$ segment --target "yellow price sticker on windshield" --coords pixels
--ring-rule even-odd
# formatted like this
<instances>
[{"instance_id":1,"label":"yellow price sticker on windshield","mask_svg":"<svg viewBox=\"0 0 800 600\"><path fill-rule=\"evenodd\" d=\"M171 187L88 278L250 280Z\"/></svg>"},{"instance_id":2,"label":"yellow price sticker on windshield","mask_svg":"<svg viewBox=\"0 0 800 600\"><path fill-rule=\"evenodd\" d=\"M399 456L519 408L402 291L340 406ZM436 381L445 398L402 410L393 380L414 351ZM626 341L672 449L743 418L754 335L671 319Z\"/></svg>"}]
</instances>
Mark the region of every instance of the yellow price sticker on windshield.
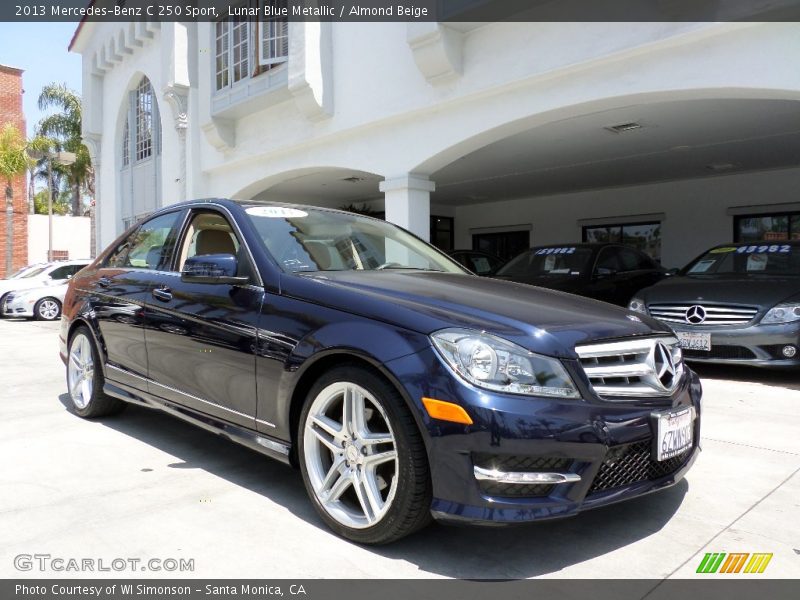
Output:
<instances>
[{"instance_id":1,"label":"yellow price sticker on windshield","mask_svg":"<svg viewBox=\"0 0 800 600\"><path fill-rule=\"evenodd\" d=\"M722 247L718 248L715 248L709 251L710 254L726 253L735 252L737 248L733 247Z\"/></svg>"}]
</instances>

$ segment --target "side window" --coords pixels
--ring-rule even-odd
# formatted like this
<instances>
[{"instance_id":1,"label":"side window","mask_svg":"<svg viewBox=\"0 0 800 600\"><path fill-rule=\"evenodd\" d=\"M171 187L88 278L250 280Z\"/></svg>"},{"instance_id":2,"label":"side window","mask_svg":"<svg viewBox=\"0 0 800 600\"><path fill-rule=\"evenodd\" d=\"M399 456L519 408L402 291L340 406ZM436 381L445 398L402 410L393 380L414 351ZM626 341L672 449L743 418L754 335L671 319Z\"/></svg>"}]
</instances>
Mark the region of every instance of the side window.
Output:
<instances>
[{"instance_id":1,"label":"side window","mask_svg":"<svg viewBox=\"0 0 800 600\"><path fill-rule=\"evenodd\" d=\"M622 271L630 271L651 269L655 267L650 259L644 255L631 249L622 248L618 250L622 269Z\"/></svg>"},{"instance_id":2,"label":"side window","mask_svg":"<svg viewBox=\"0 0 800 600\"><path fill-rule=\"evenodd\" d=\"M193 215L180 247L180 255L177 269L181 272L187 259L197 256L216 254L231 254L237 257L238 263L238 276L246 276L252 280L252 269L250 261L243 248L233 228L226 218L220 214L212 211L198 211Z\"/></svg>"},{"instance_id":3,"label":"side window","mask_svg":"<svg viewBox=\"0 0 800 600\"><path fill-rule=\"evenodd\" d=\"M595 268L595 274L599 274L611 272L617 272L622 270L619 258L619 248L605 248L600 251Z\"/></svg>"},{"instance_id":4,"label":"side window","mask_svg":"<svg viewBox=\"0 0 800 600\"><path fill-rule=\"evenodd\" d=\"M68 265L57 268L50 273L50 278L53 280L65 280L72 276L75 272L71 266Z\"/></svg>"},{"instance_id":5,"label":"side window","mask_svg":"<svg viewBox=\"0 0 800 600\"><path fill-rule=\"evenodd\" d=\"M144 223L138 228L116 248L107 261L106 266L114 268L137 268L155 270L164 267L169 260L174 246L174 237L172 233L180 212L171 212L154 218Z\"/></svg>"}]
</instances>

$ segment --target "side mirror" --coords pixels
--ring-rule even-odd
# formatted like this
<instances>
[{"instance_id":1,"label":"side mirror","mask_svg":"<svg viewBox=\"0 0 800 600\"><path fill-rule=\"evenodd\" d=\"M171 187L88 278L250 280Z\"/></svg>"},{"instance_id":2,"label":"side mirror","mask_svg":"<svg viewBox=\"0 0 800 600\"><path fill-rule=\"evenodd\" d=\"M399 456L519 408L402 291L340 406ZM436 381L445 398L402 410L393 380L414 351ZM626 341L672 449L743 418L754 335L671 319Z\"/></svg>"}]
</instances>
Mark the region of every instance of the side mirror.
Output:
<instances>
[{"instance_id":1,"label":"side mirror","mask_svg":"<svg viewBox=\"0 0 800 600\"><path fill-rule=\"evenodd\" d=\"M238 262L235 256L231 254L211 254L191 257L185 261L181 275L181 281L189 283L224 285L246 285L250 280L246 277L240 277L236 275L238 271Z\"/></svg>"},{"instance_id":2,"label":"side mirror","mask_svg":"<svg viewBox=\"0 0 800 600\"><path fill-rule=\"evenodd\" d=\"M680 269L678 268L672 268L666 271L666 273L667 276L673 276L677 275L680 271Z\"/></svg>"},{"instance_id":3,"label":"side mirror","mask_svg":"<svg viewBox=\"0 0 800 600\"><path fill-rule=\"evenodd\" d=\"M617 274L616 270L609 268L602 267L598 267L595 272L595 277L598 279L602 279L611 277Z\"/></svg>"}]
</instances>

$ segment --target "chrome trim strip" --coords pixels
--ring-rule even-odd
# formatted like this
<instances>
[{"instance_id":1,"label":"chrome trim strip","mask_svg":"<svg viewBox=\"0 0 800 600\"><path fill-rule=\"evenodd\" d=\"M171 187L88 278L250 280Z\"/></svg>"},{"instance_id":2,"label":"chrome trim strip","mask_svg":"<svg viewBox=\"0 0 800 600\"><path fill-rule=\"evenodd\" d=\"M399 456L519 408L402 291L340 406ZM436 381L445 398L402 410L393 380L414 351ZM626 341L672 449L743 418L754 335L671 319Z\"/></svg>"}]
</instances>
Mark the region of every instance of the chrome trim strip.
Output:
<instances>
[{"instance_id":1,"label":"chrome trim strip","mask_svg":"<svg viewBox=\"0 0 800 600\"><path fill-rule=\"evenodd\" d=\"M257 443L269 449L284 455L288 456L290 451L289 446L269 439L258 436L256 439Z\"/></svg>"},{"instance_id":2,"label":"chrome trim strip","mask_svg":"<svg viewBox=\"0 0 800 600\"><path fill-rule=\"evenodd\" d=\"M263 424L270 427L275 428L276 428L276 425L270 422L260 419L255 419L257 423Z\"/></svg>"},{"instance_id":3,"label":"chrome trim strip","mask_svg":"<svg viewBox=\"0 0 800 600\"><path fill-rule=\"evenodd\" d=\"M254 419L255 421L266 425L275 428L276 426L270 422L257 419L252 415L246 414L198 397L170 386L165 385L148 378L140 376L122 368L106 363L106 367L117 371L124 374L171 391L191 399L240 416L249 419Z\"/></svg>"},{"instance_id":4,"label":"chrome trim strip","mask_svg":"<svg viewBox=\"0 0 800 600\"><path fill-rule=\"evenodd\" d=\"M558 484L579 482L582 479L580 475L573 473L531 472L507 472L475 466L473 470L475 479L482 481L489 481L501 483L527 485L532 484Z\"/></svg>"}]
</instances>

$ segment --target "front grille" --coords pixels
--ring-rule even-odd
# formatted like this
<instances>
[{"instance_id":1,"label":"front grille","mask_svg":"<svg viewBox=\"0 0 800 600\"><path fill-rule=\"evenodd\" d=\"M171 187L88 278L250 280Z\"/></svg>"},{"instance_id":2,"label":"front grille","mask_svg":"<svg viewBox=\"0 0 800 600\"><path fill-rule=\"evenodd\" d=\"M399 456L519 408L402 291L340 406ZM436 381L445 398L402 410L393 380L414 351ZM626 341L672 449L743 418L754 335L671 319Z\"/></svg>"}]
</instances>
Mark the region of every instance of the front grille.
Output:
<instances>
[{"instance_id":1,"label":"front grille","mask_svg":"<svg viewBox=\"0 0 800 600\"><path fill-rule=\"evenodd\" d=\"M509 472L566 472L572 462L572 459L548 456L499 455L480 453L474 453L472 462L477 466L488 469ZM551 493L556 486L549 484L518 484L495 482L488 480L479 480L479 487L482 493L487 496L515 498L532 497L545 497Z\"/></svg>"},{"instance_id":2,"label":"front grille","mask_svg":"<svg viewBox=\"0 0 800 600\"><path fill-rule=\"evenodd\" d=\"M602 398L632 397L637 398L667 396L673 392L680 382L683 372L683 363L681 351L677 339L673 337L659 337L655 338L637 338L621 341L579 346L575 348L583 368L595 392Z\"/></svg>"},{"instance_id":3,"label":"front grille","mask_svg":"<svg viewBox=\"0 0 800 600\"><path fill-rule=\"evenodd\" d=\"M691 448L678 455L664 461L657 461L652 458L651 450L652 440L645 441L614 447L609 449L588 493L590 494L624 486L639 482L655 480L670 475L676 471L684 464L691 452Z\"/></svg>"},{"instance_id":4,"label":"front grille","mask_svg":"<svg viewBox=\"0 0 800 600\"><path fill-rule=\"evenodd\" d=\"M746 324L752 321L758 313L758 307L737 305L701 304L649 304L647 308L651 316L661 321L696 326L739 325ZM690 314L690 308L694 310Z\"/></svg>"},{"instance_id":5,"label":"front grille","mask_svg":"<svg viewBox=\"0 0 800 600\"><path fill-rule=\"evenodd\" d=\"M683 350L684 357L688 359L723 359L740 360L755 359L756 355L748 348L740 346L727 346L719 345L712 347L710 351L687 350Z\"/></svg>"}]
</instances>

